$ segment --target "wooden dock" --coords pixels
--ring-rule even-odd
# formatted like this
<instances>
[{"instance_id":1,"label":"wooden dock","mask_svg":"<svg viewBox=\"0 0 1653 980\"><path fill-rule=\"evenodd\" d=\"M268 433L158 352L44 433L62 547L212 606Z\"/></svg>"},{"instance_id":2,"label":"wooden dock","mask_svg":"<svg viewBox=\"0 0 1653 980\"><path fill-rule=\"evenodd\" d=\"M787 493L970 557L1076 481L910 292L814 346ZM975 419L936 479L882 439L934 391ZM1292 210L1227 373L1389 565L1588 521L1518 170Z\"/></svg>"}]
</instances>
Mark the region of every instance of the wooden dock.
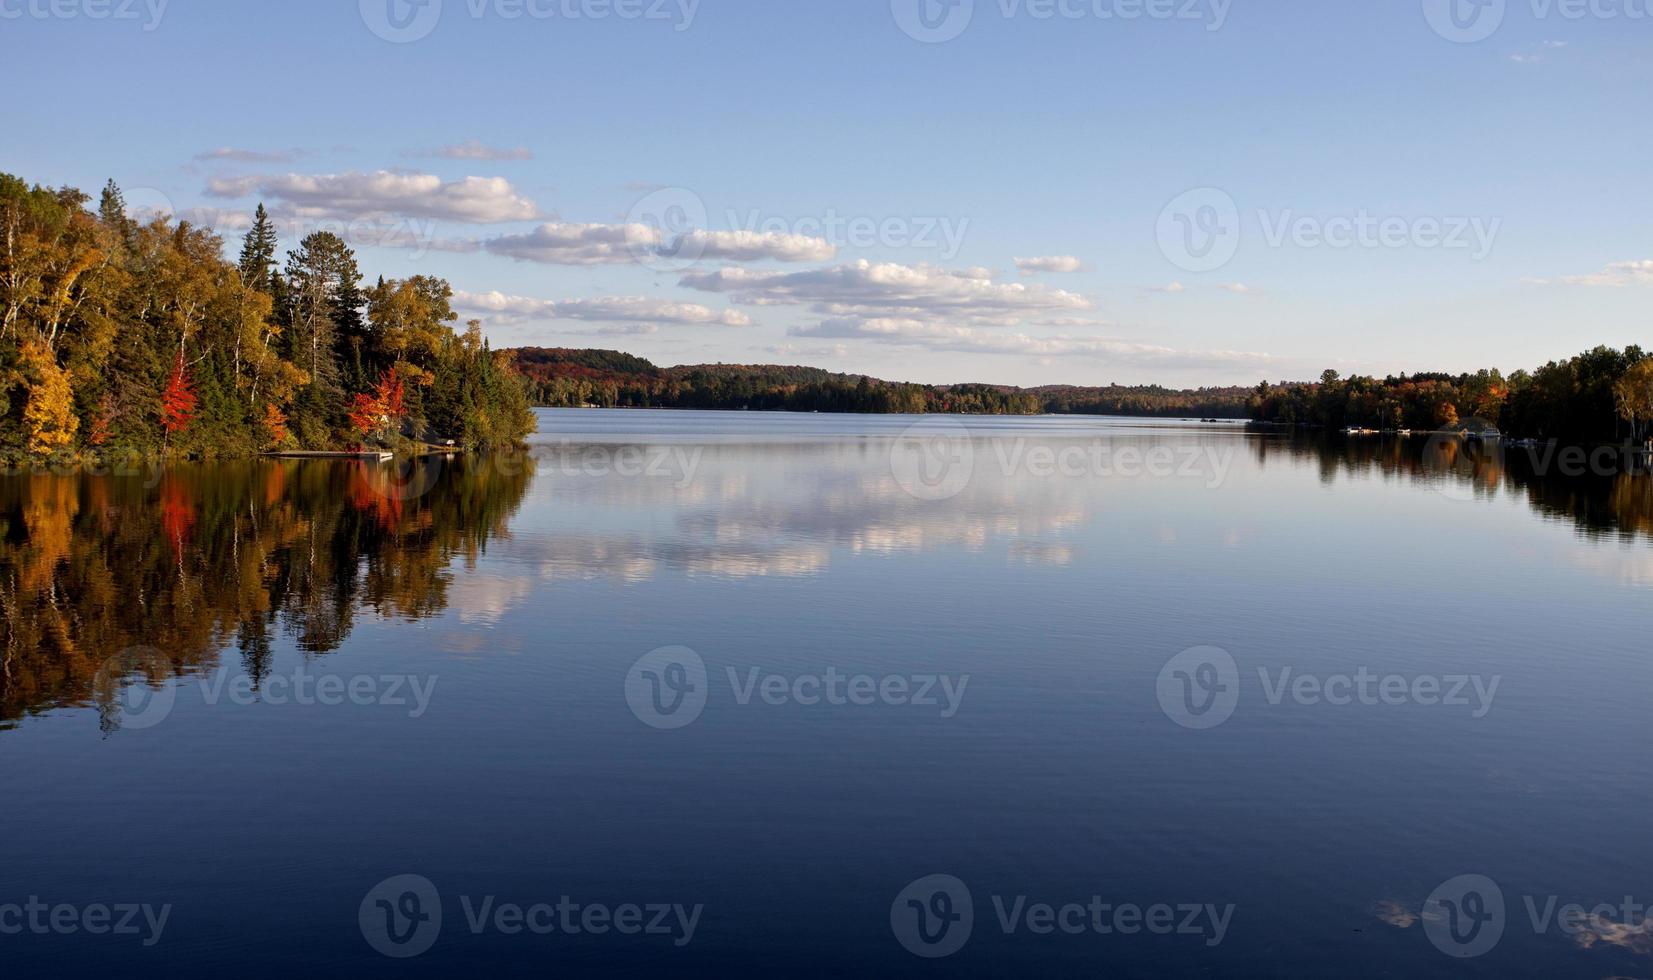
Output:
<instances>
[{"instance_id":1,"label":"wooden dock","mask_svg":"<svg viewBox=\"0 0 1653 980\"><path fill-rule=\"evenodd\" d=\"M387 461L395 458L395 453L388 451L372 450L362 451L286 451L265 453L265 457L287 459L349 459Z\"/></svg>"}]
</instances>

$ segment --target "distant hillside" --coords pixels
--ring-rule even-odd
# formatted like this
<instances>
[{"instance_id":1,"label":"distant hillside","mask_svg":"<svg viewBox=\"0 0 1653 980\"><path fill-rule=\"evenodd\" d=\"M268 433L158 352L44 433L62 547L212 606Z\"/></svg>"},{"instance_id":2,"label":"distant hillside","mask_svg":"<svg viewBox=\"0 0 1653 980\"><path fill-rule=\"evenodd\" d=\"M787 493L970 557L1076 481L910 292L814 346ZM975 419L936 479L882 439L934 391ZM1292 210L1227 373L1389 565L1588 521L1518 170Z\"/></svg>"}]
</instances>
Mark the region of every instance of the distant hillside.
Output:
<instances>
[{"instance_id":1,"label":"distant hillside","mask_svg":"<svg viewBox=\"0 0 1653 980\"><path fill-rule=\"evenodd\" d=\"M698 365L663 368L629 354L603 350L524 348L512 350L518 369L529 379L531 397L537 405L548 407L645 407L837 412L871 414L1100 414L1165 417L1245 417L1251 388L1229 388L1177 391L1160 387L1100 387L1052 386L1033 389L983 384L935 386L901 383L801 366L751 365Z\"/></svg>"}]
</instances>

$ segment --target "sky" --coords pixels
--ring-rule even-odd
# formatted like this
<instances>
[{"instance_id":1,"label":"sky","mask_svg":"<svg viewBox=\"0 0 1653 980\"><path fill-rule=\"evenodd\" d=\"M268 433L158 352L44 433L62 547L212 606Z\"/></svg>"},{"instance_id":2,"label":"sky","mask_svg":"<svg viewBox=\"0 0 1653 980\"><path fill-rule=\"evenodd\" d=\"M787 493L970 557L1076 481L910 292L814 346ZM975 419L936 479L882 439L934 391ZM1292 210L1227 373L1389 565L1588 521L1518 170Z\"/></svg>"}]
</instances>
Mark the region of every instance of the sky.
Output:
<instances>
[{"instance_id":1,"label":"sky","mask_svg":"<svg viewBox=\"0 0 1653 980\"><path fill-rule=\"evenodd\" d=\"M1530 368L1599 344L1648 344L1653 283L1653 0L185 0L0 0L0 171L95 193L113 177L136 213L167 212L221 231L232 256L259 201L277 217L286 249L316 230L345 236L369 278L433 275L450 280L461 317L481 319L494 344L622 349L665 365L718 362L803 364L922 383L1231 385L1352 373Z\"/></svg>"}]
</instances>

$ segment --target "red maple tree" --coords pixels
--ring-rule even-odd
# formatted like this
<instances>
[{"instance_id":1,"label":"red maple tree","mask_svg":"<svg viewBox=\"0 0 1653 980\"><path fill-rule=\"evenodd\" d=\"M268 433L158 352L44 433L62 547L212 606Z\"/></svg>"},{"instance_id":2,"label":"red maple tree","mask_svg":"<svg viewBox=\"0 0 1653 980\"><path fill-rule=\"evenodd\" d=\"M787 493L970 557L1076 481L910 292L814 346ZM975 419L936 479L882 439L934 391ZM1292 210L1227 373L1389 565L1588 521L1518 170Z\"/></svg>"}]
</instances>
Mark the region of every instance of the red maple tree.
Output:
<instances>
[{"instance_id":1,"label":"red maple tree","mask_svg":"<svg viewBox=\"0 0 1653 980\"><path fill-rule=\"evenodd\" d=\"M188 372L181 349L162 394L161 422L168 436L186 430L195 417L198 401L193 382Z\"/></svg>"}]
</instances>

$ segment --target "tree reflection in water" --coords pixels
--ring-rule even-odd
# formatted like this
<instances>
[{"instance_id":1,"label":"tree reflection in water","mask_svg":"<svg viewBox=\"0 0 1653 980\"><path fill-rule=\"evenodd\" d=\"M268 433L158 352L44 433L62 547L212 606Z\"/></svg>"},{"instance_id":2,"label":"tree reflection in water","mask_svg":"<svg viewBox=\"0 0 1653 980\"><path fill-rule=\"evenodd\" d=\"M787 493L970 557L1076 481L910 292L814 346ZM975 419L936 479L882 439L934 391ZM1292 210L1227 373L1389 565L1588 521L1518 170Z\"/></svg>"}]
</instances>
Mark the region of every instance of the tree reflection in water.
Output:
<instances>
[{"instance_id":1,"label":"tree reflection in water","mask_svg":"<svg viewBox=\"0 0 1653 980\"><path fill-rule=\"evenodd\" d=\"M258 461L169 468L160 475L33 475L0 477L0 727L56 706L107 705L123 672L158 684L170 676L215 670L222 650L234 648L255 685L271 670L271 637L285 630L308 655L324 655L342 645L361 611L410 621L430 617L445 609L455 558L473 565L491 538L504 535L532 480L532 463L524 456L430 459L396 465L353 461Z\"/></svg>"}]
</instances>

